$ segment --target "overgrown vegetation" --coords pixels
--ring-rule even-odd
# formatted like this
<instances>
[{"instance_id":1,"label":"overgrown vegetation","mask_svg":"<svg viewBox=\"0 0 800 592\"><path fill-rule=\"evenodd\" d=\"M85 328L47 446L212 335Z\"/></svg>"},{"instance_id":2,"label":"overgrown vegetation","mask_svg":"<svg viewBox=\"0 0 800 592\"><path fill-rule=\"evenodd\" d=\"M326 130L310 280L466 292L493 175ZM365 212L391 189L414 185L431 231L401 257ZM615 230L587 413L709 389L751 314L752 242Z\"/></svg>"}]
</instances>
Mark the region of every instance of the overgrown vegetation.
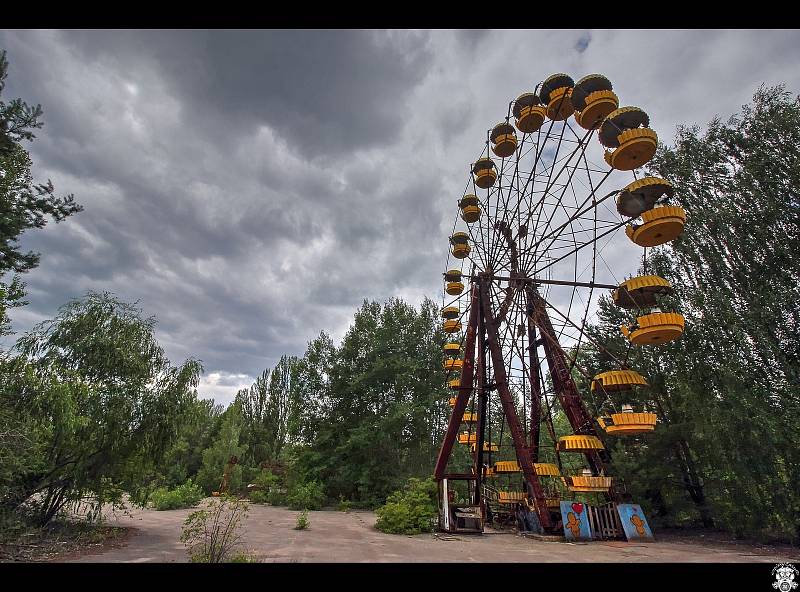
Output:
<instances>
[{"instance_id":1,"label":"overgrown vegetation","mask_svg":"<svg viewBox=\"0 0 800 592\"><path fill-rule=\"evenodd\" d=\"M153 507L157 510L169 510L194 507L203 499L204 493L200 487L194 483L190 478L187 482L172 489L164 487L157 488L150 496L150 501Z\"/></svg>"},{"instance_id":2,"label":"overgrown vegetation","mask_svg":"<svg viewBox=\"0 0 800 592\"><path fill-rule=\"evenodd\" d=\"M376 511L378 518L375 525L377 529L387 533L412 535L432 531L435 525L437 514L437 504L436 500L437 488L435 481L428 479L423 480L415 478L410 478L404 488L391 494L387 499L387 503Z\"/></svg>"},{"instance_id":3,"label":"overgrown vegetation","mask_svg":"<svg viewBox=\"0 0 800 592\"><path fill-rule=\"evenodd\" d=\"M304 510L296 517L296 525L295 530L302 530L306 529L310 526L310 522L308 519L308 510Z\"/></svg>"},{"instance_id":4,"label":"overgrown vegetation","mask_svg":"<svg viewBox=\"0 0 800 592\"><path fill-rule=\"evenodd\" d=\"M318 510L322 508L326 498L321 484L315 481L303 482L295 484L288 494L287 499L289 509L294 510L308 509L313 510Z\"/></svg>"},{"instance_id":5,"label":"overgrown vegetation","mask_svg":"<svg viewBox=\"0 0 800 592\"><path fill-rule=\"evenodd\" d=\"M193 512L186 518L180 539L186 546L192 562L203 563L220 563L233 561L240 562L248 556L242 549L243 526L247 518L248 505L246 501L226 496L209 501L205 509Z\"/></svg>"},{"instance_id":6,"label":"overgrown vegetation","mask_svg":"<svg viewBox=\"0 0 800 592\"><path fill-rule=\"evenodd\" d=\"M229 457L240 459L230 472L229 493L296 510L319 509L339 499L339 509L379 507L379 529L410 534L429 530L435 507L430 477L450 411L441 367L443 342L438 305L427 298L417 309L401 300L363 303L338 346L325 332L310 342L302 357L284 356L224 408L197 396L201 366L195 359L173 366L155 338L155 320L135 305L107 293L90 293L61 307L56 315L18 338L13 348L0 352L0 535L9 540L32 526L45 528L79 501L93 518L105 502L153 503L159 509L189 507L218 488ZM684 338L659 347L629 349L618 328L626 316L604 298L590 336L609 351L582 347L578 362L591 374L617 367L609 352L646 376L652 388L641 390L639 404L655 410L661 422L656 432L636 442L609 439L614 470L657 525L714 525L739 535L800 539L800 248L800 102L782 88L761 88L737 118L713 121L706 130L680 127L673 146L661 146L649 169L676 186L675 199L688 213L686 232L670 244L650 250L643 272L665 276L676 289L667 305L686 315ZM40 254L20 250L20 235L81 211L72 197L54 197L52 184L33 184L25 145L40 127L41 110L16 99L0 105L0 335L10 335L8 309L24 305L24 284L18 275L36 268ZM247 507L227 498L193 514L184 536L194 555L205 562L236 555L230 548ZM575 373L592 412L604 411L583 377ZM0 55L0 93L7 69L4 53ZM453 451L467 462L465 446ZM499 426L497 415L489 416L489 426ZM555 416L555 427L564 426L564 416Z\"/></svg>"},{"instance_id":7,"label":"overgrown vegetation","mask_svg":"<svg viewBox=\"0 0 800 592\"><path fill-rule=\"evenodd\" d=\"M676 293L667 304L686 316L686 332L680 340L657 347L628 349L618 329L624 315L606 299L601 304L598 323L592 330L593 338L646 377L652 388L641 390L641 402L656 412L661 423L644 444L619 441L614 451L614 468L659 525L694 524L721 527L739 536L800 540L800 362L800 106L799 99L781 88L761 88L741 114L725 122L715 119L703 134L698 128L679 127L674 146L662 146L650 166L653 173L670 181L676 187L675 200L688 212L685 232L668 246L651 250L646 271L669 279ZM591 373L615 367L607 352L585 350L581 360Z\"/></svg>"}]
</instances>

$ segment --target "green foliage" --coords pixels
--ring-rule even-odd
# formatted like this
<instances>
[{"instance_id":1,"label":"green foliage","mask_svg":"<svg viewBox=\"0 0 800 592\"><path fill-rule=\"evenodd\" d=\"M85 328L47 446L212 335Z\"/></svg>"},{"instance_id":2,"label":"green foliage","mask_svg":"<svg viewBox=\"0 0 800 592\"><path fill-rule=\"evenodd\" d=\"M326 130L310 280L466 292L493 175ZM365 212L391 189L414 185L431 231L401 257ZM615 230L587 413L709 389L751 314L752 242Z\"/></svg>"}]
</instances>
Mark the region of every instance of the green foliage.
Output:
<instances>
[{"instance_id":1,"label":"green foliage","mask_svg":"<svg viewBox=\"0 0 800 592\"><path fill-rule=\"evenodd\" d=\"M297 421L293 418L297 416L300 401L295 383L297 358L293 357L283 356L273 370L266 369L252 386L237 393L235 404L240 408L242 417L241 441L245 449L242 461L256 466L265 461L274 461L279 458L284 447L288 442L296 437Z\"/></svg>"},{"instance_id":2,"label":"green foliage","mask_svg":"<svg viewBox=\"0 0 800 592\"><path fill-rule=\"evenodd\" d=\"M628 315L604 299L591 336L646 377L651 386L641 391L635 404L655 410L661 422L655 433L636 443L620 439L613 450L614 468L655 519L655 524L679 524L687 521L720 526L737 535L800 540L800 400L797 395L800 378L800 237L800 101L782 88L761 88L741 113L725 122L715 118L703 134L698 128L679 127L674 147L662 146L649 166L652 173L670 181L676 187L674 199L688 212L685 232L669 245L649 250L645 272L663 276L673 285L676 295L663 301L662 309L680 311L686 318L686 331L680 340L657 347L628 347L617 329ZM586 350L582 362L590 374L616 367L608 353Z\"/></svg>"},{"instance_id":3,"label":"green foliage","mask_svg":"<svg viewBox=\"0 0 800 592\"><path fill-rule=\"evenodd\" d=\"M26 444L25 465L15 474L0 484L0 507L12 512L24 505L36 513L41 524L47 524L68 502L89 498L99 504L120 499L123 489L133 490L141 486L143 476L163 460L164 452L173 443L182 413L193 398L202 367L191 359L178 368L171 365L153 336L155 320L143 318L140 310L107 294L89 293L84 299L73 301L62 307L55 319L41 323L16 342L19 355L0 359L0 408ZM14 453L6 449L0 456Z\"/></svg>"},{"instance_id":4,"label":"green foliage","mask_svg":"<svg viewBox=\"0 0 800 592\"><path fill-rule=\"evenodd\" d=\"M424 479L410 478L403 489L393 493L387 498L387 503L376 511L378 518L375 525L377 529L387 533L396 534L416 534L432 531L437 517L437 506L436 502L437 488L436 483L431 479Z\"/></svg>"},{"instance_id":5,"label":"green foliage","mask_svg":"<svg viewBox=\"0 0 800 592\"><path fill-rule=\"evenodd\" d=\"M346 499L340 495L339 502L337 507L337 511L348 512L352 506L352 502Z\"/></svg>"},{"instance_id":6,"label":"green foliage","mask_svg":"<svg viewBox=\"0 0 800 592\"><path fill-rule=\"evenodd\" d=\"M156 489L150 496L150 500L153 506L157 510L169 510L193 507L199 503L203 498L204 494L200 487L189 479L187 482L173 489L161 488Z\"/></svg>"},{"instance_id":7,"label":"green foliage","mask_svg":"<svg viewBox=\"0 0 800 592\"><path fill-rule=\"evenodd\" d=\"M296 525L295 530L302 530L306 529L310 526L310 522L308 519L308 510L304 510L296 517Z\"/></svg>"},{"instance_id":8,"label":"green foliage","mask_svg":"<svg viewBox=\"0 0 800 592\"><path fill-rule=\"evenodd\" d=\"M438 445L449 415L448 394L441 369L442 347L445 337L439 326L438 305L427 299L418 310L399 300L393 299L382 305L365 301L337 349L325 334L312 342L299 366L297 383L303 399L314 412L314 417L307 418L309 445L297 449L295 470L306 480L316 480L325 484L327 496L336 499L341 495L355 503L377 505L383 502L388 494L402 485L407 477L428 475L438 453Z\"/></svg>"},{"instance_id":9,"label":"green foliage","mask_svg":"<svg viewBox=\"0 0 800 592\"><path fill-rule=\"evenodd\" d=\"M245 449L240 443L240 437L242 425L241 415L238 406L232 405L223 413L221 428L213 443L202 452L202 465L197 474L197 481L207 494L218 490L222 480L226 465L232 456L241 457ZM238 492L242 490L242 467L238 464L233 466L229 476L229 492Z\"/></svg>"},{"instance_id":10,"label":"green foliage","mask_svg":"<svg viewBox=\"0 0 800 592\"><path fill-rule=\"evenodd\" d=\"M282 506L287 505L287 494L285 489L281 488L274 487L270 489L267 495L267 503L273 506Z\"/></svg>"},{"instance_id":11,"label":"green foliage","mask_svg":"<svg viewBox=\"0 0 800 592\"><path fill-rule=\"evenodd\" d=\"M307 482L299 482L289 489L287 500L289 509L294 510L309 509L314 510L318 510L322 508L326 500L324 490L322 485L314 480Z\"/></svg>"},{"instance_id":12,"label":"green foliage","mask_svg":"<svg viewBox=\"0 0 800 592\"><path fill-rule=\"evenodd\" d=\"M254 490L249 493L249 499L252 503L263 504L268 503L269 497L269 492L265 491L258 490Z\"/></svg>"},{"instance_id":13,"label":"green foliage","mask_svg":"<svg viewBox=\"0 0 800 592\"><path fill-rule=\"evenodd\" d=\"M20 145L23 140L34 140L33 130L43 126L39 119L42 114L41 105L31 107L18 98L8 103L0 101L0 182L0 276L9 271L26 272L39 264L39 254L31 251L22 253L18 240L26 230L45 226L49 217L58 222L83 209L75 203L74 196L56 197L50 180L45 184L34 184L30 170L32 165L28 152ZM8 68L6 52L2 51L0 55L0 95L3 90Z\"/></svg>"},{"instance_id":14,"label":"green foliage","mask_svg":"<svg viewBox=\"0 0 800 592\"><path fill-rule=\"evenodd\" d=\"M231 556L229 563L262 563L258 556L252 553L245 552L241 552Z\"/></svg>"},{"instance_id":15,"label":"green foliage","mask_svg":"<svg viewBox=\"0 0 800 592\"><path fill-rule=\"evenodd\" d=\"M249 506L246 501L226 496L209 501L205 509L192 512L184 522L180 539L185 545L192 562L203 563L220 563L230 561L235 558L241 559L243 553L240 548L244 525L247 518Z\"/></svg>"}]
</instances>

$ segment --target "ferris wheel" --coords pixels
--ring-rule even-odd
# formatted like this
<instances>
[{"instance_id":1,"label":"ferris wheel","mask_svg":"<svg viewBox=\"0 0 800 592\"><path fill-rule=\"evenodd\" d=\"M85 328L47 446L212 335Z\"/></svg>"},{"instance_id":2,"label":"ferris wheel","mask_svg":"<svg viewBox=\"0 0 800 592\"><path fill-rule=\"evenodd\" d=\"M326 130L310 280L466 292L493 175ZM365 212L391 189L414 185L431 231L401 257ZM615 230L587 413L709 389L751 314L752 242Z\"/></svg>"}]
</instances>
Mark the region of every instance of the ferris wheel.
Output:
<instances>
[{"instance_id":1,"label":"ferris wheel","mask_svg":"<svg viewBox=\"0 0 800 592\"><path fill-rule=\"evenodd\" d=\"M655 430L657 417L651 410L631 406L633 390L647 387L646 379L612 354L615 366L589 377L590 395L601 401L602 414L596 418L589 414L573 378L581 348L604 348L589 338L586 329L599 296L611 289L614 303L630 313L630 322L620 329L632 348L655 346L681 337L685 325L681 313L658 309L660 297L671 292L669 281L651 274L624 279L609 259L639 258L647 248L668 243L682 232L686 217L684 209L670 203L674 190L668 181L636 172L654 156L658 139L643 108L621 105L609 79L596 73L576 81L560 72L509 103L505 118L488 130L483 151L469 167L468 180L458 203L444 274L443 327L449 338L443 349L452 410L434 473L440 485L440 527L452 531L482 530L486 504L526 504L537 516L544 531L554 531L560 500L589 494L617 501L624 489L610 472L606 437L639 436ZM468 480L470 502L457 513L447 494L447 480ZM469 446L471 467L459 470L448 465L458 444ZM584 460L586 468L565 475L561 454ZM552 419L560 408L569 425L569 433L559 433ZM500 441L491 433L493 409L502 417Z\"/></svg>"}]
</instances>

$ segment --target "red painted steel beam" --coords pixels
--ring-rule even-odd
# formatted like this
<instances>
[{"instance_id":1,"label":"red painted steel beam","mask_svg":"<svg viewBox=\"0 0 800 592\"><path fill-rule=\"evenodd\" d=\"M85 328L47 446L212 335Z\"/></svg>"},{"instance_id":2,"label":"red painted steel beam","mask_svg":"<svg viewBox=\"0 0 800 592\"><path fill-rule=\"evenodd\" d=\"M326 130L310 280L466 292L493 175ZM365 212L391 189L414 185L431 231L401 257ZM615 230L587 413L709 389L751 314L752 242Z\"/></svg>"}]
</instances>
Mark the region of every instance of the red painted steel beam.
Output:
<instances>
[{"instance_id":1,"label":"red painted steel beam","mask_svg":"<svg viewBox=\"0 0 800 592\"><path fill-rule=\"evenodd\" d=\"M594 427L594 422L583 404L574 381L571 376L563 353L556 339L554 330L546 310L546 306L544 301L537 291L531 290L532 306L529 305L529 315L542 333L544 350L556 394L575 434L599 436ZM596 450L585 454L588 462L594 474L598 475L605 470L607 463Z\"/></svg>"},{"instance_id":2,"label":"red painted steel beam","mask_svg":"<svg viewBox=\"0 0 800 592\"><path fill-rule=\"evenodd\" d=\"M536 334L535 325L531 318L527 316L527 331L529 354L529 378L531 386L530 431L529 429L531 457L534 463L538 462L539 457L541 407L540 369L536 343ZM526 297L529 308L531 306L532 298L532 291L529 286L526 290Z\"/></svg>"},{"instance_id":3,"label":"red painted steel beam","mask_svg":"<svg viewBox=\"0 0 800 592\"><path fill-rule=\"evenodd\" d=\"M526 445L524 432L516 411L513 399L510 392L501 349L497 323L491 312L488 288L485 283L481 283L483 315L486 321L486 326L489 349L492 359L495 384L512 437L517 458L528 486L528 494L534 498L537 511L542 527L547 530L551 530L554 526L548 509L546 505L545 494L536 474L530 455L530 451Z\"/></svg>"}]
</instances>

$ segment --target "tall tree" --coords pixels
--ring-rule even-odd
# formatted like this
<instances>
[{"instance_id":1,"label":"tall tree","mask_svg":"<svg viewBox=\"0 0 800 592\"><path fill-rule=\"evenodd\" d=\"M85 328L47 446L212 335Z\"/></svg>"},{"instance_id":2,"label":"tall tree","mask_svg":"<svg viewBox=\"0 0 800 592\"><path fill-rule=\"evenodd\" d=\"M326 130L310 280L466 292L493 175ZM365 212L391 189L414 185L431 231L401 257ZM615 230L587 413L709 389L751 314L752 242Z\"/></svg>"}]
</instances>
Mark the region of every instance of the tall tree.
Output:
<instances>
[{"instance_id":1,"label":"tall tree","mask_svg":"<svg viewBox=\"0 0 800 592\"><path fill-rule=\"evenodd\" d=\"M19 340L16 347L20 353L2 365L0 375L0 407L28 428L24 435L39 453L33 464L21 470L0 491L4 491L0 506L13 510L24 503L36 509L41 525L49 522L67 503L89 497L99 503L118 499L122 488L132 491L140 485L142 476L161 460L165 451L175 439L179 420L188 403L194 398L201 369L199 362L190 360L178 367L171 366L154 337L154 318L143 318L140 310L107 294L90 293L82 300L73 301L62 307L55 319L41 323Z\"/></svg>"},{"instance_id":2,"label":"tall tree","mask_svg":"<svg viewBox=\"0 0 800 592\"><path fill-rule=\"evenodd\" d=\"M641 271L660 275L672 282L676 296L667 304L686 315L686 330L681 340L661 347L631 349L627 361L651 382L647 401L665 422L647 441L631 468L647 466L646 472L632 472L630 482L646 491L661 513L670 513L676 488L683 488L706 525L715 520L738 534L781 534L800 538L800 432L796 429L800 415L800 240L800 103L782 87L761 87L741 113L725 121L714 119L703 134L697 127L679 127L674 146L661 146L650 166L651 172L670 181L676 187L675 200L688 212L685 232L669 245L653 249ZM595 336L624 358L627 350L618 333L621 313L605 302ZM610 360L595 355L597 369L609 369Z\"/></svg>"},{"instance_id":3,"label":"tall tree","mask_svg":"<svg viewBox=\"0 0 800 592\"><path fill-rule=\"evenodd\" d=\"M73 196L58 197L54 195L54 187L50 180L43 184L34 184L30 170L31 162L28 152L22 147L22 142L35 139L34 130L42 127L41 117L42 109L40 105L30 106L20 99L15 99L7 103L0 99L0 277L8 271L26 272L38 265L39 254L31 251L22 252L18 241L23 232L32 228L43 228L49 217L58 222L83 209L74 200ZM4 90L8 69L6 54L3 50L0 54L0 96Z\"/></svg>"}]
</instances>

